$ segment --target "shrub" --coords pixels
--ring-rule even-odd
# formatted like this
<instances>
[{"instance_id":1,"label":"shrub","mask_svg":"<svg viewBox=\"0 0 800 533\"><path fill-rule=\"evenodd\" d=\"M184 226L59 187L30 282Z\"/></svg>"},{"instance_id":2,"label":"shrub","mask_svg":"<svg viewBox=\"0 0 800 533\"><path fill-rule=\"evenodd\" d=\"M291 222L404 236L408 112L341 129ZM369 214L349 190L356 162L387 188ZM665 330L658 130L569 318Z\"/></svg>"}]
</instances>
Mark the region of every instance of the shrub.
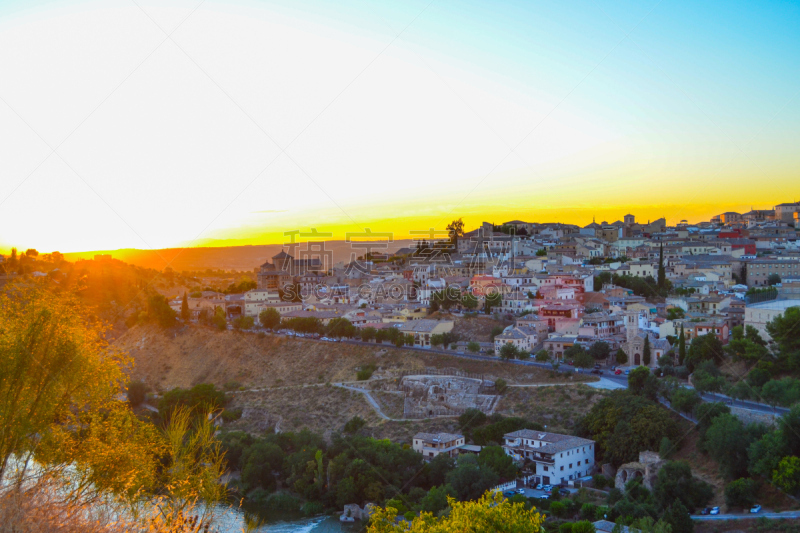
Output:
<instances>
[{"instance_id":1,"label":"shrub","mask_svg":"<svg viewBox=\"0 0 800 533\"><path fill-rule=\"evenodd\" d=\"M416 516L416 515L417 514L412 511L408 511L403 515L405 520L411 523Z\"/></svg>"},{"instance_id":2,"label":"shrub","mask_svg":"<svg viewBox=\"0 0 800 533\"><path fill-rule=\"evenodd\" d=\"M367 422L358 416L355 416L345 423L344 430L345 433L351 433L349 434L355 433L361 429Z\"/></svg>"},{"instance_id":3,"label":"shrub","mask_svg":"<svg viewBox=\"0 0 800 533\"><path fill-rule=\"evenodd\" d=\"M242 415L242 411L241 407L236 409L230 410L227 409L222 412L221 417L223 421L227 423L235 421L240 419Z\"/></svg>"},{"instance_id":4,"label":"shrub","mask_svg":"<svg viewBox=\"0 0 800 533\"><path fill-rule=\"evenodd\" d=\"M507 383L504 379L500 378L495 381L495 386L496 390L498 393L502 393L506 391L507 387Z\"/></svg>"},{"instance_id":5,"label":"shrub","mask_svg":"<svg viewBox=\"0 0 800 533\"><path fill-rule=\"evenodd\" d=\"M550 506L550 511L553 516L560 518L566 517L566 509L565 504L559 501L553 501Z\"/></svg>"},{"instance_id":6,"label":"shrub","mask_svg":"<svg viewBox=\"0 0 800 533\"><path fill-rule=\"evenodd\" d=\"M751 507L755 502L755 492L756 488L754 480L747 478L741 478L726 485L724 490L726 505L732 508L741 508L746 509Z\"/></svg>"},{"instance_id":7,"label":"shrub","mask_svg":"<svg viewBox=\"0 0 800 533\"><path fill-rule=\"evenodd\" d=\"M369 364L362 367L357 373L357 380L362 381L370 379L376 369L376 366L372 364Z\"/></svg>"},{"instance_id":8,"label":"shrub","mask_svg":"<svg viewBox=\"0 0 800 533\"><path fill-rule=\"evenodd\" d=\"M145 401L146 395L148 388L146 384L140 381L129 382L127 391L128 403L132 406L137 406L141 404Z\"/></svg>"}]
</instances>

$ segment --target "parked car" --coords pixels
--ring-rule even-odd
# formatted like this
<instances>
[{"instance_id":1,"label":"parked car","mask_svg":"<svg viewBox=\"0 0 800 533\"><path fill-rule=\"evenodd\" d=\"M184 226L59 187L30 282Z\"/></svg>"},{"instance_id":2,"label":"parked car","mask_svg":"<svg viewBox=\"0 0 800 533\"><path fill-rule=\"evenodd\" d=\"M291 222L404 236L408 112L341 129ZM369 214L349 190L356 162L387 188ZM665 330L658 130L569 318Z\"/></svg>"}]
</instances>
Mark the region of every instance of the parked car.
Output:
<instances>
[{"instance_id":1,"label":"parked car","mask_svg":"<svg viewBox=\"0 0 800 533\"><path fill-rule=\"evenodd\" d=\"M720 508L716 506L714 507L712 507L709 513L709 514L714 515L718 515L720 512Z\"/></svg>"},{"instance_id":2,"label":"parked car","mask_svg":"<svg viewBox=\"0 0 800 533\"><path fill-rule=\"evenodd\" d=\"M629 375L630 373L630 369L626 369L624 373L626 374L624 375Z\"/></svg>"},{"instance_id":3,"label":"parked car","mask_svg":"<svg viewBox=\"0 0 800 533\"><path fill-rule=\"evenodd\" d=\"M573 366L574 364L574 362L573 361L569 361L568 364L568 365Z\"/></svg>"},{"instance_id":4,"label":"parked car","mask_svg":"<svg viewBox=\"0 0 800 533\"><path fill-rule=\"evenodd\" d=\"M595 369L600 369L600 365L596 363L594 366Z\"/></svg>"},{"instance_id":5,"label":"parked car","mask_svg":"<svg viewBox=\"0 0 800 533\"><path fill-rule=\"evenodd\" d=\"M702 509L700 513L702 515L706 515L710 514L711 509L710 507L706 507Z\"/></svg>"},{"instance_id":6,"label":"parked car","mask_svg":"<svg viewBox=\"0 0 800 533\"><path fill-rule=\"evenodd\" d=\"M525 490L524 488L520 488L516 490L517 494L521 494L523 495L525 494Z\"/></svg>"},{"instance_id":7,"label":"parked car","mask_svg":"<svg viewBox=\"0 0 800 533\"><path fill-rule=\"evenodd\" d=\"M510 498L516 495L516 492L514 491L507 491L503 492L503 494L505 497Z\"/></svg>"},{"instance_id":8,"label":"parked car","mask_svg":"<svg viewBox=\"0 0 800 533\"><path fill-rule=\"evenodd\" d=\"M611 366L610 370L614 371L618 369L617 368L614 364L613 366Z\"/></svg>"},{"instance_id":9,"label":"parked car","mask_svg":"<svg viewBox=\"0 0 800 533\"><path fill-rule=\"evenodd\" d=\"M620 375L622 374L622 370L620 369L616 369L614 373L616 375Z\"/></svg>"},{"instance_id":10,"label":"parked car","mask_svg":"<svg viewBox=\"0 0 800 533\"><path fill-rule=\"evenodd\" d=\"M596 369L591 370L591 373L594 374L598 375L602 375L602 371L598 369L594 368Z\"/></svg>"},{"instance_id":11,"label":"parked car","mask_svg":"<svg viewBox=\"0 0 800 533\"><path fill-rule=\"evenodd\" d=\"M756 504L750 509L750 513L758 513L760 512L762 508L760 504Z\"/></svg>"},{"instance_id":12,"label":"parked car","mask_svg":"<svg viewBox=\"0 0 800 533\"><path fill-rule=\"evenodd\" d=\"M543 488L543 484L539 483L540 484L537 484L535 488L537 489L535 490L542 490Z\"/></svg>"},{"instance_id":13,"label":"parked car","mask_svg":"<svg viewBox=\"0 0 800 533\"><path fill-rule=\"evenodd\" d=\"M562 496L566 496L570 495L570 491L568 489L564 488L563 488L559 490L559 492Z\"/></svg>"},{"instance_id":14,"label":"parked car","mask_svg":"<svg viewBox=\"0 0 800 533\"><path fill-rule=\"evenodd\" d=\"M538 498L542 500L547 500L551 497L549 495L545 494L541 495Z\"/></svg>"}]
</instances>

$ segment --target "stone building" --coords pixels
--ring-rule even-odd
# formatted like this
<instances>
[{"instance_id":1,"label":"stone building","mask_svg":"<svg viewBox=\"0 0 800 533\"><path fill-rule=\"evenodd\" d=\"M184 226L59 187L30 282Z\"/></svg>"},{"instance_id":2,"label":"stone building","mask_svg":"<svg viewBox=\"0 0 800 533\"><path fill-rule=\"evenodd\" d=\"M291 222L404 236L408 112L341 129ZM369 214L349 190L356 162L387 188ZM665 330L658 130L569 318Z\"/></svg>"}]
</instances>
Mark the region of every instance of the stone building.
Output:
<instances>
[{"instance_id":1,"label":"stone building","mask_svg":"<svg viewBox=\"0 0 800 533\"><path fill-rule=\"evenodd\" d=\"M657 452L647 451L639 453L639 461L624 464L619 467L615 479L615 487L623 491L626 483L632 479L641 478L643 486L649 490L653 490L659 470L665 465L666 461L662 460L660 456Z\"/></svg>"}]
</instances>

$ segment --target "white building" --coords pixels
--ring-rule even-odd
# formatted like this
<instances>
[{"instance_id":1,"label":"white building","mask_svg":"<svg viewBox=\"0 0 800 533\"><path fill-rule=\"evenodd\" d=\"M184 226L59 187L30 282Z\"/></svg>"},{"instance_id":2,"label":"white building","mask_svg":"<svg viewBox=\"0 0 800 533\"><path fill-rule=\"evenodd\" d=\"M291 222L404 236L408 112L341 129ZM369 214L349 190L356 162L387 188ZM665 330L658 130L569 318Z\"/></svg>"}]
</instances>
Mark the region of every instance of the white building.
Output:
<instances>
[{"instance_id":1,"label":"white building","mask_svg":"<svg viewBox=\"0 0 800 533\"><path fill-rule=\"evenodd\" d=\"M279 303L280 299L279 292L274 289L254 289L244 293L244 307L243 312L245 316L257 317L262 309L261 304L266 303Z\"/></svg>"},{"instance_id":2,"label":"white building","mask_svg":"<svg viewBox=\"0 0 800 533\"><path fill-rule=\"evenodd\" d=\"M426 460L430 460L442 453L455 457L458 453L458 448L465 444L465 440L464 436L460 434L438 433L419 433L414 435L412 447L414 451L421 453Z\"/></svg>"},{"instance_id":3,"label":"white building","mask_svg":"<svg viewBox=\"0 0 800 533\"><path fill-rule=\"evenodd\" d=\"M518 461L528 460L532 462L532 470L539 482L546 484L567 484L571 481L593 474L595 467L595 441L572 436L536 430L524 429L504 435L503 447L507 455Z\"/></svg>"}]
</instances>

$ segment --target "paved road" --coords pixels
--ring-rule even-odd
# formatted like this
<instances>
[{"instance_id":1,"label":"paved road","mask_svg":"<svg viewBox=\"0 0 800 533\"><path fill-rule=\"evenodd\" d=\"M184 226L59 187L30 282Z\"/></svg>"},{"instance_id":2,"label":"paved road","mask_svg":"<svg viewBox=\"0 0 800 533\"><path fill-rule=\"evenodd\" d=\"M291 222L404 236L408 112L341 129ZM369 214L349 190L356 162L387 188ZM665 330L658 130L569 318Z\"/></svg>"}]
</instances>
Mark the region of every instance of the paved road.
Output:
<instances>
[{"instance_id":1,"label":"paved road","mask_svg":"<svg viewBox=\"0 0 800 533\"><path fill-rule=\"evenodd\" d=\"M698 520L710 521L719 520L741 520L761 518L778 519L795 519L800 518L800 511L787 511L785 512L768 512L736 514L703 515L691 515L691 519Z\"/></svg>"}]
</instances>

